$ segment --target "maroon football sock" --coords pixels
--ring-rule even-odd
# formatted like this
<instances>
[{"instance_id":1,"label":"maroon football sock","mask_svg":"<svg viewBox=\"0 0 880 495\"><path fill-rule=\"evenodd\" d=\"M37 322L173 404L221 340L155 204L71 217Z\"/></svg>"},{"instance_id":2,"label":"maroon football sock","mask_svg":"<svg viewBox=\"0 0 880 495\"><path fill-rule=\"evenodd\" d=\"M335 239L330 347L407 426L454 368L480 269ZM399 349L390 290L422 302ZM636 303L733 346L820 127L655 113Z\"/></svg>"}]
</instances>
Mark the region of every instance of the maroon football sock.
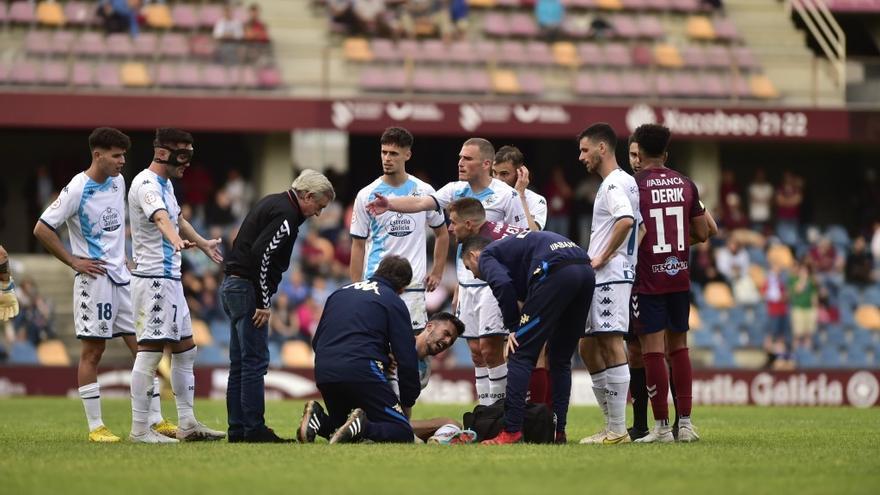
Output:
<instances>
[{"instance_id":1,"label":"maroon football sock","mask_svg":"<svg viewBox=\"0 0 880 495\"><path fill-rule=\"evenodd\" d=\"M668 423L668 405L667 401L669 386L669 381L665 357L663 353L652 352L643 354L645 366L646 380L648 395L650 398L655 421L664 421Z\"/></svg>"},{"instance_id":2,"label":"maroon football sock","mask_svg":"<svg viewBox=\"0 0 880 495\"><path fill-rule=\"evenodd\" d=\"M685 347L675 351L670 354L670 358L671 370L676 389L677 397L677 407L678 415L682 417L688 417L691 415L692 399L692 383L693 379L691 363L689 357L689 349Z\"/></svg>"},{"instance_id":3,"label":"maroon football sock","mask_svg":"<svg viewBox=\"0 0 880 495\"><path fill-rule=\"evenodd\" d=\"M529 402L534 403L545 403L545 398L550 394L552 394L548 382L548 371L544 368L534 368L531 375L529 385ZM552 409L552 400L548 405Z\"/></svg>"},{"instance_id":4,"label":"maroon football sock","mask_svg":"<svg viewBox=\"0 0 880 495\"><path fill-rule=\"evenodd\" d=\"M551 411L553 411L553 394L552 379L548 369L545 369L547 383L545 397L544 402Z\"/></svg>"}]
</instances>

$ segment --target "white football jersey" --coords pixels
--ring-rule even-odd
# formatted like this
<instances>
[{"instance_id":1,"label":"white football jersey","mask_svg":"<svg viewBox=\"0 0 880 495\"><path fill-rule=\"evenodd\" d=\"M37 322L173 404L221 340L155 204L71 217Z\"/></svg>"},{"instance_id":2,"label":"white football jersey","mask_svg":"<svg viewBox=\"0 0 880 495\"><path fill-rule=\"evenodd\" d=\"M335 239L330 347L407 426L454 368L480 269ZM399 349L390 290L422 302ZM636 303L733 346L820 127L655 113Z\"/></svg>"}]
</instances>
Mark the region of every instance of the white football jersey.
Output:
<instances>
[{"instance_id":1,"label":"white football jersey","mask_svg":"<svg viewBox=\"0 0 880 495\"><path fill-rule=\"evenodd\" d=\"M619 281L633 281L637 255L637 231L641 221L638 186L632 176L618 168L611 172L601 183L594 203L590 241L588 253L592 259L604 251L610 239L614 225L620 219L626 217L634 218L633 226L624 242L620 246L606 266L596 272L596 284Z\"/></svg>"},{"instance_id":2,"label":"white football jersey","mask_svg":"<svg viewBox=\"0 0 880 495\"><path fill-rule=\"evenodd\" d=\"M467 181L450 182L433 195L439 207L443 209L456 200L467 197L477 198L483 205L486 212L486 220L492 222L499 222L521 227L528 228L527 222L517 191L498 179L493 178L489 186L476 194L472 189ZM476 279L470 271L465 268L460 258L461 245L459 244L456 254L456 269L459 283L463 285L485 285L485 282Z\"/></svg>"},{"instance_id":3,"label":"white football jersey","mask_svg":"<svg viewBox=\"0 0 880 495\"><path fill-rule=\"evenodd\" d=\"M159 176L148 169L143 169L132 182L129 194L129 218L131 226L134 262L136 266L133 274L152 277L181 278L181 253L175 251L171 243L164 237L152 220L155 213L160 210L166 211L176 231L179 231L179 218L181 210L175 197L173 186L170 180Z\"/></svg>"},{"instance_id":4,"label":"white football jersey","mask_svg":"<svg viewBox=\"0 0 880 495\"><path fill-rule=\"evenodd\" d=\"M72 254L78 257L103 260L108 275L115 284L128 284L131 278L126 264L125 249L125 182L122 176L110 177L103 183L94 182L84 171L72 178L68 185L64 187L56 200L41 214L40 221L55 231L65 222L70 233Z\"/></svg>"},{"instance_id":5,"label":"white football jersey","mask_svg":"<svg viewBox=\"0 0 880 495\"><path fill-rule=\"evenodd\" d=\"M366 239L365 257L363 279L371 277L386 254L400 255L411 262L413 277L409 288L423 288L426 271L426 227L437 228L445 225L445 218L442 211L435 211L412 213L400 213L389 211L375 217L368 214L364 206L374 199L377 193L387 197L428 196L435 192L432 186L411 175L407 181L397 188L384 182L381 177L359 191L354 202L350 232L351 236L355 238Z\"/></svg>"},{"instance_id":6,"label":"white football jersey","mask_svg":"<svg viewBox=\"0 0 880 495\"><path fill-rule=\"evenodd\" d=\"M538 225L538 227L542 230L546 227L547 217L547 203L545 198L541 195L529 189L525 189L525 196L529 211L533 219Z\"/></svg>"}]
</instances>

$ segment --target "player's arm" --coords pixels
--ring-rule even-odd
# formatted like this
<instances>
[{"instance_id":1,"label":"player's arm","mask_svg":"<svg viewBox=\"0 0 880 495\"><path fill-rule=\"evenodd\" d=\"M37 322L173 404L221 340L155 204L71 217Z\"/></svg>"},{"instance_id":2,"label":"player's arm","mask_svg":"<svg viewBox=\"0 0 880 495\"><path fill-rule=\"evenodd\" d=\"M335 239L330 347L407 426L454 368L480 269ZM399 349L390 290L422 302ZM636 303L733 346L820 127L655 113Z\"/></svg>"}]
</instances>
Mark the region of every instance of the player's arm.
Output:
<instances>
[{"instance_id":1,"label":"player's arm","mask_svg":"<svg viewBox=\"0 0 880 495\"><path fill-rule=\"evenodd\" d=\"M714 218L708 209L705 209L704 214L700 217L691 218L690 223L690 245L698 244L707 240L717 235L718 231L718 228ZM702 222L705 222L705 238L701 239L700 235L703 233L698 229L702 228Z\"/></svg>"},{"instance_id":2,"label":"player's arm","mask_svg":"<svg viewBox=\"0 0 880 495\"><path fill-rule=\"evenodd\" d=\"M435 240L431 272L426 277L425 281L426 291L433 292L442 281L444 271L450 242L449 233L444 223L437 227L433 227L433 231L435 235Z\"/></svg>"},{"instance_id":3,"label":"player's arm","mask_svg":"<svg viewBox=\"0 0 880 495\"><path fill-rule=\"evenodd\" d=\"M202 237L186 219L181 216L178 221L180 234L183 239L194 243L194 245L204 252L211 260L218 264L223 261L223 257L220 251L221 239L206 239Z\"/></svg>"},{"instance_id":4,"label":"player's arm","mask_svg":"<svg viewBox=\"0 0 880 495\"><path fill-rule=\"evenodd\" d=\"M374 199L366 205L366 209L371 215L376 216L389 211L404 213L414 213L439 209L439 205L433 197L429 196L420 196L416 197L410 196L389 198L377 193Z\"/></svg>"},{"instance_id":5,"label":"player's arm","mask_svg":"<svg viewBox=\"0 0 880 495\"><path fill-rule=\"evenodd\" d=\"M364 273L364 267L366 252L366 239L370 234L370 226L373 221L369 216L364 203L364 194L363 191L356 196L352 209L352 215L350 229L349 233L352 241L349 271L352 283L362 280Z\"/></svg>"},{"instance_id":6,"label":"player's arm","mask_svg":"<svg viewBox=\"0 0 880 495\"><path fill-rule=\"evenodd\" d=\"M171 243L175 251L180 251L194 246L193 242L185 241L178 233L170 219L169 215L165 209L159 209L154 212L152 219L153 222L166 240Z\"/></svg>"},{"instance_id":7,"label":"player's arm","mask_svg":"<svg viewBox=\"0 0 880 495\"><path fill-rule=\"evenodd\" d=\"M501 310L505 327L512 332L515 331L518 325L520 315L516 292L513 282L508 269L503 265L490 253L483 251L480 257L479 264L479 269L481 277L490 287L498 303Z\"/></svg>"},{"instance_id":8,"label":"player's arm","mask_svg":"<svg viewBox=\"0 0 880 495\"><path fill-rule=\"evenodd\" d=\"M15 286L9 270L8 254L4 248L0 245L0 321L5 321L13 318L19 314L19 305L15 291Z\"/></svg>"},{"instance_id":9,"label":"player's arm","mask_svg":"<svg viewBox=\"0 0 880 495\"><path fill-rule=\"evenodd\" d=\"M418 368L418 359L415 348L415 341L413 336L409 313L403 301L398 298L394 304L390 305L388 317L390 347L396 361L400 392L400 403L405 409L413 406L421 391Z\"/></svg>"},{"instance_id":10,"label":"player's arm","mask_svg":"<svg viewBox=\"0 0 880 495\"><path fill-rule=\"evenodd\" d=\"M362 280L363 275L366 239L352 236L350 264L350 269L349 267L351 282L357 282Z\"/></svg>"},{"instance_id":11,"label":"player's arm","mask_svg":"<svg viewBox=\"0 0 880 495\"><path fill-rule=\"evenodd\" d=\"M611 235L608 243L598 256L591 260L591 264L594 269L599 269L607 264L626 239L627 235L631 232L634 222L633 216L625 216L617 219L612 229Z\"/></svg>"},{"instance_id":12,"label":"player's arm","mask_svg":"<svg viewBox=\"0 0 880 495\"><path fill-rule=\"evenodd\" d=\"M40 219L36 224L34 228L33 234L47 250L60 261L69 266L79 273L95 276L105 274L104 261L100 259L84 259L73 255L66 250L62 242L55 231L46 223Z\"/></svg>"}]
</instances>

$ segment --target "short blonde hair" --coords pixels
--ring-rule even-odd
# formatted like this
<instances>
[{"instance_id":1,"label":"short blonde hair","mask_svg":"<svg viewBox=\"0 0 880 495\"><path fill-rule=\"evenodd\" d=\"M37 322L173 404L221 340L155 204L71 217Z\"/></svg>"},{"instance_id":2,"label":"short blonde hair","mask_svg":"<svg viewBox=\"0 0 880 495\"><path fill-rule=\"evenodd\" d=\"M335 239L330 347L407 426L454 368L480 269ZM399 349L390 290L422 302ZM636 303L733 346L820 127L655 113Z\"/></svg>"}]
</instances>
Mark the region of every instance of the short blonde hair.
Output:
<instances>
[{"instance_id":1,"label":"short blonde hair","mask_svg":"<svg viewBox=\"0 0 880 495\"><path fill-rule=\"evenodd\" d=\"M299 195L303 195L311 193L315 195L320 195L327 198L331 201L335 199L335 190L327 177L316 171L308 169L300 173L294 180L290 187Z\"/></svg>"}]
</instances>

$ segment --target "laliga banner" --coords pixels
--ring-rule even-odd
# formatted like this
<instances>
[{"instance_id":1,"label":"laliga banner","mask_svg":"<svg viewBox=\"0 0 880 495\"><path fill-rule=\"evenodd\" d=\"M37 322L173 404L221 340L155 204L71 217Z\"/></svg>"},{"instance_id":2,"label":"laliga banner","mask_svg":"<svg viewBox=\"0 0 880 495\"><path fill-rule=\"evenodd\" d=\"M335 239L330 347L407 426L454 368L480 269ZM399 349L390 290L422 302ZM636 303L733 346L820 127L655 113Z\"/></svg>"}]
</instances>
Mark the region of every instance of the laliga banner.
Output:
<instances>
[{"instance_id":1,"label":"laliga banner","mask_svg":"<svg viewBox=\"0 0 880 495\"><path fill-rule=\"evenodd\" d=\"M693 400L695 405L819 406L851 406L861 408L880 406L880 370L854 370L774 372L734 370L694 370ZM78 397L75 367L0 367L0 397L39 395ZM450 403L471 404L475 402L472 371L466 369L434 370L429 384L418 400L424 403ZM313 371L302 369L271 369L266 376L266 392L269 399L297 399L318 398L320 394L315 384ZM228 370L224 368L195 368L197 397L220 399L225 398ZM98 377L103 396L129 398L130 369L101 370ZM596 405L588 373L583 370L573 371L572 405Z\"/></svg>"}]
</instances>

